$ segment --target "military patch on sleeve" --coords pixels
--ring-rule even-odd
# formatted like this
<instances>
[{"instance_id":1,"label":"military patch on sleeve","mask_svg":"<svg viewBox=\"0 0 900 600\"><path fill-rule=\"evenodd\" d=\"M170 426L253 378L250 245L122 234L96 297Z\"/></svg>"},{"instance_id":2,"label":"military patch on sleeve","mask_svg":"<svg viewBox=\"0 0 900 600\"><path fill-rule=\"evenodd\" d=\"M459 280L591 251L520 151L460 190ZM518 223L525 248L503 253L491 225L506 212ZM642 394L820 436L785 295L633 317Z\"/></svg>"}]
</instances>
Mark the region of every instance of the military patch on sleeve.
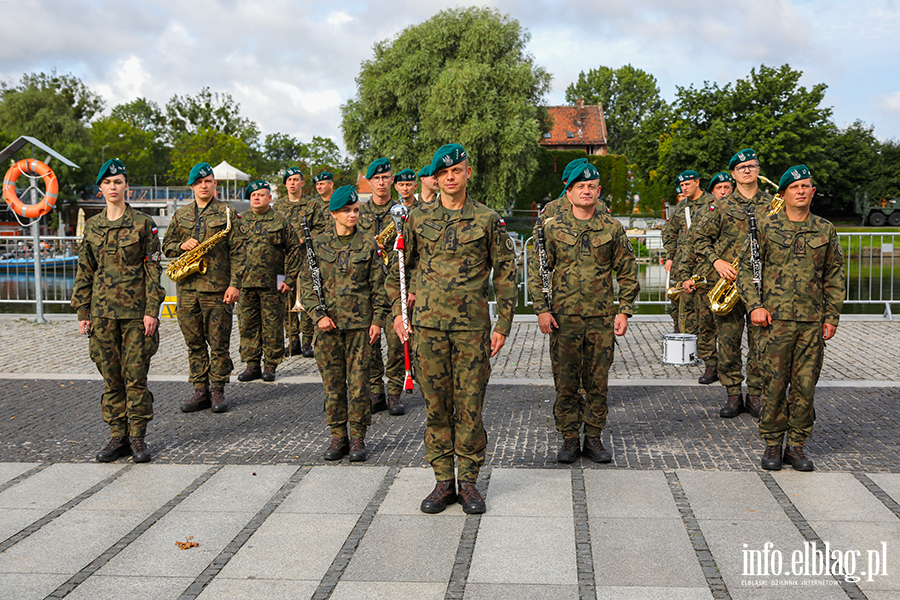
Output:
<instances>
[{"instance_id":1,"label":"military patch on sleeve","mask_svg":"<svg viewBox=\"0 0 900 600\"><path fill-rule=\"evenodd\" d=\"M155 225L151 227L151 233L155 235L158 235L158 229Z\"/></svg>"},{"instance_id":2,"label":"military patch on sleeve","mask_svg":"<svg viewBox=\"0 0 900 600\"><path fill-rule=\"evenodd\" d=\"M159 250L158 252L152 253L145 256L145 262L161 263L162 254Z\"/></svg>"},{"instance_id":3,"label":"military patch on sleeve","mask_svg":"<svg viewBox=\"0 0 900 600\"><path fill-rule=\"evenodd\" d=\"M512 238L510 238L507 234L506 243L506 247L510 252L514 252L514 244Z\"/></svg>"},{"instance_id":4,"label":"military patch on sleeve","mask_svg":"<svg viewBox=\"0 0 900 600\"><path fill-rule=\"evenodd\" d=\"M621 239L622 239L623 246L625 250L632 254L634 253L634 248L630 240L627 235L623 235Z\"/></svg>"}]
</instances>

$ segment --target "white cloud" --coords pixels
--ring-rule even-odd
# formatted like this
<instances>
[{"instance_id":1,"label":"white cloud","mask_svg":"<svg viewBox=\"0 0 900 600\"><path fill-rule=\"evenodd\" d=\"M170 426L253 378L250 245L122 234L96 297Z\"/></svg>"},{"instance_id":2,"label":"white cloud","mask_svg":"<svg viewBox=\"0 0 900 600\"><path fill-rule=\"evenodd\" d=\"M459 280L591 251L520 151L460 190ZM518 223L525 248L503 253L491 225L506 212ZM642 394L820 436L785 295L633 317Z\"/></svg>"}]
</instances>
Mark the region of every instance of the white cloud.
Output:
<instances>
[{"instance_id":1,"label":"white cloud","mask_svg":"<svg viewBox=\"0 0 900 600\"><path fill-rule=\"evenodd\" d=\"M326 22L331 25L336 27L340 27L355 20L349 14L342 10L338 10L331 13L326 17Z\"/></svg>"},{"instance_id":2,"label":"white cloud","mask_svg":"<svg viewBox=\"0 0 900 600\"><path fill-rule=\"evenodd\" d=\"M875 103L879 110L894 116L900 117L900 91L896 91L887 95L880 95L875 97Z\"/></svg>"}]
</instances>

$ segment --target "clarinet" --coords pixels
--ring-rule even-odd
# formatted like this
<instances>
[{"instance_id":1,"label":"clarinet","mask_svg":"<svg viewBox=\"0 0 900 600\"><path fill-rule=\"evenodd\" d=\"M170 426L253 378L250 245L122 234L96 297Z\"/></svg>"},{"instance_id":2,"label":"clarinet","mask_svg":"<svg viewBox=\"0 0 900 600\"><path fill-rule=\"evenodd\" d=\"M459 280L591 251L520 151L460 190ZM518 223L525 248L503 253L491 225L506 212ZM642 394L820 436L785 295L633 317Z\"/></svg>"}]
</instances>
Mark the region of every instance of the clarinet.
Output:
<instances>
[{"instance_id":1,"label":"clarinet","mask_svg":"<svg viewBox=\"0 0 900 600\"><path fill-rule=\"evenodd\" d=\"M755 212L752 208L748 213L750 232L750 259L753 277L752 280L756 287L760 300L762 300L762 260L760 254L760 247L758 237L757 221L755 216Z\"/></svg>"},{"instance_id":2,"label":"clarinet","mask_svg":"<svg viewBox=\"0 0 900 600\"><path fill-rule=\"evenodd\" d=\"M552 310L552 296L551 279L552 275L549 266L544 233L543 222L541 218L537 226L537 233L538 253L540 268L540 275L542 283L542 293L547 304L548 310Z\"/></svg>"},{"instance_id":3,"label":"clarinet","mask_svg":"<svg viewBox=\"0 0 900 600\"><path fill-rule=\"evenodd\" d=\"M315 309L324 313L326 309L320 270L318 264L317 258L314 251L310 230L308 224L306 214L302 218L308 267L313 281L313 288L317 296L319 304Z\"/></svg>"}]
</instances>

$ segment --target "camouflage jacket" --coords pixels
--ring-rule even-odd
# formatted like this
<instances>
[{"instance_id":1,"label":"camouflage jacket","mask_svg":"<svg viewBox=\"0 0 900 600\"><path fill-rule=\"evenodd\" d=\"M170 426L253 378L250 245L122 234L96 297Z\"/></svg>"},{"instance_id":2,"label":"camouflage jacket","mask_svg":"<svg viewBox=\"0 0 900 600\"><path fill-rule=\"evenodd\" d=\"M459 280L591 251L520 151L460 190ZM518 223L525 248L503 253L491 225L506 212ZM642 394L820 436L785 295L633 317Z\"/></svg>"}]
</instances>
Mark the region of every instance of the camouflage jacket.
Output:
<instances>
[{"instance_id":1,"label":"camouflage jacket","mask_svg":"<svg viewBox=\"0 0 900 600\"><path fill-rule=\"evenodd\" d=\"M205 274L194 274L176 283L178 290L201 292L223 292L230 286L240 289L245 259L245 234L241 231L239 214L225 203L214 198L205 209L198 210L199 215L200 235L199 239L195 237L195 209L197 205L193 202L177 210L170 223L163 241L163 251L166 256L172 258L180 257L184 252L180 246L189 239L196 238L200 243L226 228L226 208L232 212L230 232L209 250L205 256L207 263L207 270Z\"/></svg>"},{"instance_id":2,"label":"camouflage jacket","mask_svg":"<svg viewBox=\"0 0 900 600\"><path fill-rule=\"evenodd\" d=\"M621 224L609 215L596 211L589 221L578 221L570 209L544 221L544 231L548 265L552 272L551 282L553 313L586 316L610 316L615 314L612 275L615 271L619 289L619 313L631 315L640 290L633 248ZM536 250L531 257L529 267L529 292L533 297L535 314L551 311L542 293L539 256Z\"/></svg>"},{"instance_id":3,"label":"camouflage jacket","mask_svg":"<svg viewBox=\"0 0 900 600\"><path fill-rule=\"evenodd\" d=\"M679 221L683 221L684 230L677 244L675 255L673 259L672 282L679 283L695 275L703 275L711 285L715 284L718 276L710 263L700 257L695 251L695 234L701 221L715 208L715 198L706 191L696 200L690 201L685 208L690 209L691 226L687 229L687 213L681 209L683 203L679 204L673 217L666 225L676 222L672 227L677 227Z\"/></svg>"},{"instance_id":4,"label":"camouflage jacket","mask_svg":"<svg viewBox=\"0 0 900 600\"><path fill-rule=\"evenodd\" d=\"M246 257L242 283L243 287L276 288L278 274L285 275L285 283L293 288L295 284L295 277L301 267L301 259L299 239L292 225L283 214L270 207L266 213L258 215L250 211L244 213L238 225L245 236Z\"/></svg>"},{"instance_id":5,"label":"camouflage jacket","mask_svg":"<svg viewBox=\"0 0 900 600\"><path fill-rule=\"evenodd\" d=\"M105 210L91 218L85 224L84 235L78 259L78 267L71 304L76 309L79 321L91 318L138 319L144 316L158 317L160 305L165 300L165 292L160 283L160 245L157 228L150 217L126 205L126 211L118 221L112 223L107 219Z\"/></svg>"},{"instance_id":6,"label":"camouflage jacket","mask_svg":"<svg viewBox=\"0 0 900 600\"><path fill-rule=\"evenodd\" d=\"M469 196L461 209L451 217L440 201L422 204L411 211L403 230L406 250L404 255L406 275L412 279L410 287L416 294L416 300L410 319L411 325L443 330L490 330L491 326L488 302L491 270L499 318L494 330L508 337L517 298L515 247L506 230L505 224L498 214ZM387 280L387 289L395 317L401 313L398 269L390 269Z\"/></svg>"},{"instance_id":7,"label":"camouflage jacket","mask_svg":"<svg viewBox=\"0 0 900 600\"><path fill-rule=\"evenodd\" d=\"M687 244L690 237L690 231L709 211L709 207L716 202L710 193L703 191L696 200L684 200L677 205L673 216L664 226L662 232L663 241L666 252L665 260L671 260L675 262L679 255L682 244ZM690 227L688 223L688 217L690 221Z\"/></svg>"},{"instance_id":8,"label":"camouflage jacket","mask_svg":"<svg viewBox=\"0 0 900 600\"><path fill-rule=\"evenodd\" d=\"M315 211L317 198L303 195L297 202L292 201L287 198L279 200L272 206L287 218L297 234L301 244L303 243L303 233L302 216L307 215L308 220ZM312 223L310 227L312 231Z\"/></svg>"},{"instance_id":9,"label":"camouflage jacket","mask_svg":"<svg viewBox=\"0 0 900 600\"><path fill-rule=\"evenodd\" d=\"M317 196L312 200L310 208L306 214L311 235L313 238L322 233L325 233L333 229L334 220L328 207L328 203L320 196ZM298 231L300 237L303 237L304 233L302 219Z\"/></svg>"},{"instance_id":10,"label":"camouflage jacket","mask_svg":"<svg viewBox=\"0 0 900 600\"><path fill-rule=\"evenodd\" d=\"M571 204L565 194L545 204L539 215L545 220L557 215L561 211L570 209ZM598 199L597 203L598 211L603 214L608 214L609 210L604 201Z\"/></svg>"},{"instance_id":11,"label":"camouflage jacket","mask_svg":"<svg viewBox=\"0 0 900 600\"><path fill-rule=\"evenodd\" d=\"M738 269L737 287L748 312L761 307L767 308L774 320L792 321L823 322L838 326L845 290L844 259L835 228L829 221L811 214L802 222L791 222L781 210L774 215L763 217L758 224L758 237L762 262L762 298L753 281L749 236L741 251L742 260Z\"/></svg>"},{"instance_id":12,"label":"camouflage jacket","mask_svg":"<svg viewBox=\"0 0 900 600\"><path fill-rule=\"evenodd\" d=\"M313 248L316 255L321 277L326 308L325 312L315 310L314 322L327 315L334 321L337 328L343 330L367 328L374 322L381 322L388 317L389 311L384 285L384 275L374 239L357 228L348 246L343 245L333 225L331 230L313 238ZM300 284L302 305L310 310L319 305L309 270L305 269L302 274Z\"/></svg>"},{"instance_id":13,"label":"camouflage jacket","mask_svg":"<svg viewBox=\"0 0 900 600\"><path fill-rule=\"evenodd\" d=\"M367 202L361 203L359 219L357 225L365 232L372 236L376 236L391 222L390 209L399 202L392 197L389 203L382 206L376 205L371 199Z\"/></svg>"},{"instance_id":14,"label":"camouflage jacket","mask_svg":"<svg viewBox=\"0 0 900 600\"><path fill-rule=\"evenodd\" d=\"M760 189L754 197L749 199L742 196L737 190L714 204L714 208L698 223L694 225L695 229L692 240L693 250L702 262L704 259L710 268L719 258L731 264L736 259L749 232L749 220L746 212L752 208L756 211L757 222L766 214L773 199L772 195Z\"/></svg>"}]
</instances>

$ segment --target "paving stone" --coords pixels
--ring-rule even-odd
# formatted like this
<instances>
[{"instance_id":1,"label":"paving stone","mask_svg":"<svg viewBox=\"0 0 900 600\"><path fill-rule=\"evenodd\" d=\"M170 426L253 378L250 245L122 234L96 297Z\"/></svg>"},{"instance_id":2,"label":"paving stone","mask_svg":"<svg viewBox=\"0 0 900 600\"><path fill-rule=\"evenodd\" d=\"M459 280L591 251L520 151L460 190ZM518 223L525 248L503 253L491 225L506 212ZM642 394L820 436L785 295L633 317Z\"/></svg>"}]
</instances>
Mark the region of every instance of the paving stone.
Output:
<instances>
[{"instance_id":1,"label":"paving stone","mask_svg":"<svg viewBox=\"0 0 900 600\"><path fill-rule=\"evenodd\" d=\"M464 600L567 600L579 598L578 585L517 584L503 583L504 584L470 583L466 587Z\"/></svg>"},{"instance_id":2,"label":"paving stone","mask_svg":"<svg viewBox=\"0 0 900 600\"><path fill-rule=\"evenodd\" d=\"M72 510L129 510L148 515L175 496L209 468L202 465L147 464L129 471L78 505Z\"/></svg>"},{"instance_id":3,"label":"paving stone","mask_svg":"<svg viewBox=\"0 0 900 600\"><path fill-rule=\"evenodd\" d=\"M230 511L245 512L252 507L261 508L291 476L298 468L292 466L230 465L221 469L175 508L172 512L187 512L198 511L219 514Z\"/></svg>"},{"instance_id":4,"label":"paving stone","mask_svg":"<svg viewBox=\"0 0 900 600\"><path fill-rule=\"evenodd\" d=\"M436 484L432 468L407 468L401 469L391 486L387 495L378 510L378 515L410 515L421 516L420 506L421 502L434 488ZM428 516L432 518L460 517L464 515L460 505L456 503L448 506L442 513Z\"/></svg>"},{"instance_id":5,"label":"paving stone","mask_svg":"<svg viewBox=\"0 0 900 600\"><path fill-rule=\"evenodd\" d=\"M68 579L68 575L64 574L7 573L0 573L0 600L42 600Z\"/></svg>"},{"instance_id":6,"label":"paving stone","mask_svg":"<svg viewBox=\"0 0 900 600\"><path fill-rule=\"evenodd\" d=\"M789 521L783 510L756 473L746 473L678 470L678 477L690 502L696 519L741 520L780 520Z\"/></svg>"},{"instance_id":7,"label":"paving stone","mask_svg":"<svg viewBox=\"0 0 900 600\"><path fill-rule=\"evenodd\" d=\"M379 487L387 471L386 467L359 469L323 466L312 468L298 485L277 509L277 513L359 514L364 510Z\"/></svg>"},{"instance_id":8,"label":"paving stone","mask_svg":"<svg viewBox=\"0 0 900 600\"><path fill-rule=\"evenodd\" d=\"M596 589L596 600L711 600L713 596L708 588L647 587L603 586Z\"/></svg>"},{"instance_id":9,"label":"paving stone","mask_svg":"<svg viewBox=\"0 0 900 600\"><path fill-rule=\"evenodd\" d=\"M318 581L276 580L258 579L225 579L217 576L203 591L198 597L198 600L306 600L312 597L319 585Z\"/></svg>"},{"instance_id":10,"label":"paving stone","mask_svg":"<svg viewBox=\"0 0 900 600\"><path fill-rule=\"evenodd\" d=\"M591 519L610 517L615 518L681 518L674 502L664 474L658 471L649 471L637 472L620 470L610 471L586 471L584 475L587 507Z\"/></svg>"},{"instance_id":11,"label":"paving stone","mask_svg":"<svg viewBox=\"0 0 900 600\"><path fill-rule=\"evenodd\" d=\"M15 485L0 494L0 508L27 508L51 510L60 506L110 476L123 467L112 464L96 464L64 465L60 464L51 466Z\"/></svg>"},{"instance_id":12,"label":"paving stone","mask_svg":"<svg viewBox=\"0 0 900 600\"><path fill-rule=\"evenodd\" d=\"M890 511L858 481L850 473L835 473L797 472L789 469L773 473L775 479L791 501L805 518L810 519L814 518L819 521L895 522L897 517Z\"/></svg>"},{"instance_id":13,"label":"paving stone","mask_svg":"<svg viewBox=\"0 0 900 600\"><path fill-rule=\"evenodd\" d=\"M177 577L145 577L123 576L95 576L89 578L73 590L70 594L66 596L66 600L120 600L128 598L138 598L142 600L167 600L177 598L181 593L191 582L191 578Z\"/></svg>"},{"instance_id":14,"label":"paving stone","mask_svg":"<svg viewBox=\"0 0 900 600\"><path fill-rule=\"evenodd\" d=\"M0 463L0 485L13 479L35 467L40 463Z\"/></svg>"},{"instance_id":15,"label":"paving stone","mask_svg":"<svg viewBox=\"0 0 900 600\"><path fill-rule=\"evenodd\" d=\"M577 585L574 526L571 517L525 517L495 516L492 512L482 515L468 578L471 583Z\"/></svg>"},{"instance_id":16,"label":"paving stone","mask_svg":"<svg viewBox=\"0 0 900 600\"><path fill-rule=\"evenodd\" d=\"M329 600L443 600L445 596L446 584L440 583L383 582L368 582L340 581Z\"/></svg>"},{"instance_id":17,"label":"paving stone","mask_svg":"<svg viewBox=\"0 0 900 600\"><path fill-rule=\"evenodd\" d=\"M486 497L486 502L489 506L490 516L506 516L563 517L571 519L573 514L572 508L571 476L569 471L537 469L531 470L498 468L491 471L490 485Z\"/></svg>"},{"instance_id":18,"label":"paving stone","mask_svg":"<svg viewBox=\"0 0 900 600\"><path fill-rule=\"evenodd\" d=\"M809 519L810 524L823 542L829 542L831 552L837 551L850 558L849 552L857 565L853 570L856 576L862 576L857 585L866 595L871 590L892 591L900 598L900 573L897 560L898 542L900 538L900 521L886 522L862 522L848 514L846 520L842 521ZM846 565L843 573L847 574ZM887 564L885 568L885 556Z\"/></svg>"}]
</instances>

